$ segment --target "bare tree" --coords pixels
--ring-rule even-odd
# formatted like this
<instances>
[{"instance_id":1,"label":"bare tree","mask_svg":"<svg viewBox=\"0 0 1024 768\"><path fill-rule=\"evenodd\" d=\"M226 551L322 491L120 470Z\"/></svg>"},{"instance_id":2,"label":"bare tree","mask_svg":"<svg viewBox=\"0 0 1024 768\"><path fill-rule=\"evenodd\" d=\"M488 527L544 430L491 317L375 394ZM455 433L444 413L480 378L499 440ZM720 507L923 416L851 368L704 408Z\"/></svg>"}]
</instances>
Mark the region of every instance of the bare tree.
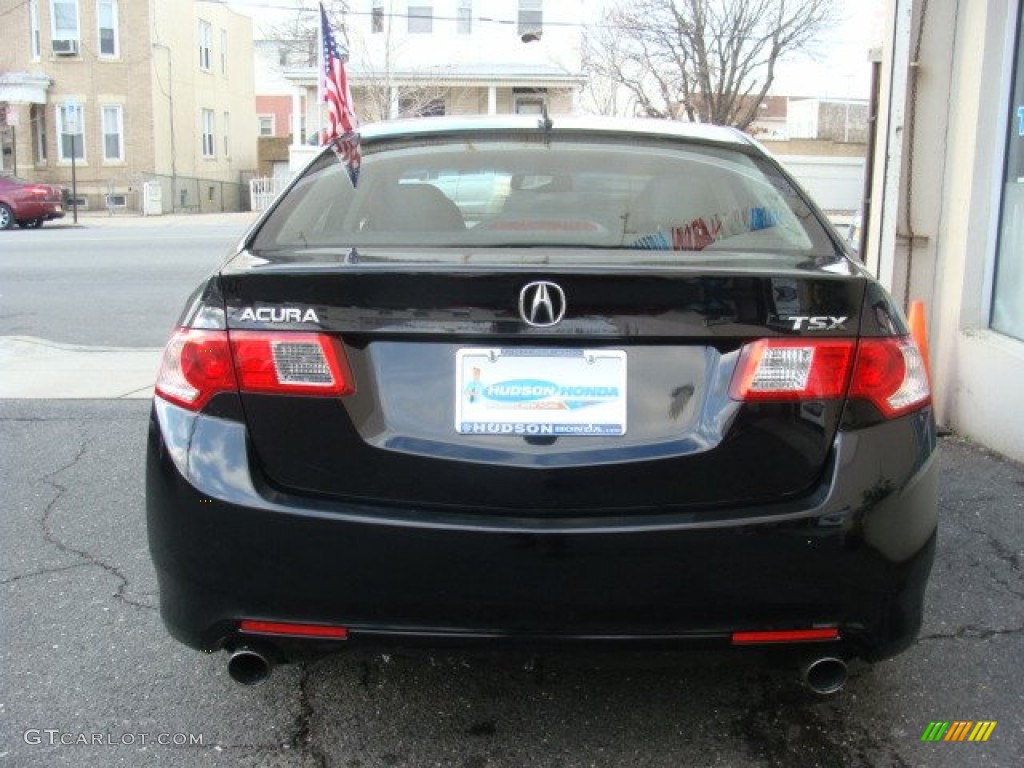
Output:
<instances>
[{"instance_id":1,"label":"bare tree","mask_svg":"<svg viewBox=\"0 0 1024 768\"><path fill-rule=\"evenodd\" d=\"M437 113L439 104L442 111L450 89L440 84L438 77L428 71L406 72L404 78L397 77L398 62L401 58L400 43L395 39L396 19L403 23L407 17L403 14L396 14L394 1L381 6L381 15L372 19L375 35L380 37L374 53L364 35L352 34L353 54L360 66L359 83L355 88L354 98L360 102L361 119L370 122L398 117L428 116Z\"/></svg>"},{"instance_id":2,"label":"bare tree","mask_svg":"<svg viewBox=\"0 0 1024 768\"><path fill-rule=\"evenodd\" d=\"M585 109L601 115L615 116L623 114L624 89L632 96L633 90L627 87L623 80L627 69L622 64L627 56L627 45L621 36L608 24L606 15L604 24L593 27L584 27L582 34L582 62L586 83L581 95ZM632 114L633 108L627 108L625 113Z\"/></svg>"},{"instance_id":3,"label":"bare tree","mask_svg":"<svg viewBox=\"0 0 1024 768\"><path fill-rule=\"evenodd\" d=\"M265 28L264 34L266 38L276 42L279 56L279 65L283 67L318 67L319 39L319 9L299 8L290 19ZM345 0L325 0L324 5L330 24L340 43L347 43L346 17L349 11L349 2Z\"/></svg>"},{"instance_id":4,"label":"bare tree","mask_svg":"<svg viewBox=\"0 0 1024 768\"><path fill-rule=\"evenodd\" d=\"M398 82L395 75L398 44L392 38L393 20L397 17L392 3L382 6L381 14L372 18L372 23L383 39L383 60L376 60L358 31L350 34L350 3L346 0L326 0L324 4L330 25L336 37L350 52L348 68L352 81L353 98L357 103L357 113L362 122L372 122L398 116L420 116L434 114L445 101L450 89L439 84L438 78L422 72L415 73L415 83ZM268 37L276 42L280 67L319 67L319 13L298 9L293 18L268 29ZM364 17L356 17L358 25L364 21Z\"/></svg>"},{"instance_id":5,"label":"bare tree","mask_svg":"<svg viewBox=\"0 0 1024 768\"><path fill-rule=\"evenodd\" d=\"M385 70L380 72L361 73L359 85L354 86L353 98L358 103L360 120L364 122L374 122L389 119L393 117L422 117L445 113L447 97L451 89L441 84L427 80L418 84L397 84L393 75Z\"/></svg>"},{"instance_id":6,"label":"bare tree","mask_svg":"<svg viewBox=\"0 0 1024 768\"><path fill-rule=\"evenodd\" d=\"M626 91L640 114L661 118L737 126L743 130L753 122L774 81L776 62L792 53L810 50L822 32L837 22L837 0L628 0L608 9L599 25L588 33L585 43L585 65L591 78L606 81Z\"/></svg>"}]
</instances>

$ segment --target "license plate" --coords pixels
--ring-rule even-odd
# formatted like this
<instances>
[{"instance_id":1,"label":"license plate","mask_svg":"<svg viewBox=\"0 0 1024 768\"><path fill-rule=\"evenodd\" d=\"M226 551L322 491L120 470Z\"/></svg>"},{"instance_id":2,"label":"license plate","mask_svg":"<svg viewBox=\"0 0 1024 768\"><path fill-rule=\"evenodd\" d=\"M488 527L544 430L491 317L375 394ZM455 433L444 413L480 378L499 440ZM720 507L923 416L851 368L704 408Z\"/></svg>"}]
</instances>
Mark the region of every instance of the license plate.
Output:
<instances>
[{"instance_id":1,"label":"license plate","mask_svg":"<svg viewBox=\"0 0 1024 768\"><path fill-rule=\"evenodd\" d=\"M543 436L625 435L626 431L627 400L626 396L627 356L624 350L592 349L533 349L466 348L457 350L455 428L459 434Z\"/></svg>"}]
</instances>

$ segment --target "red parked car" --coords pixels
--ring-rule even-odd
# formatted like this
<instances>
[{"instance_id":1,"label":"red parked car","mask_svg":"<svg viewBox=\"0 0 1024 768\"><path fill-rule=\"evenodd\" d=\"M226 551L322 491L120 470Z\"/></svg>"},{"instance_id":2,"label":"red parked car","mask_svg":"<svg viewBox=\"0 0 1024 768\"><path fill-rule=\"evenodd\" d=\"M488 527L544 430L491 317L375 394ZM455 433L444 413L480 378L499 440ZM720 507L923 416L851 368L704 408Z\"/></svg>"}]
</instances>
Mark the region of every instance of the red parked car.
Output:
<instances>
[{"instance_id":1,"label":"red parked car","mask_svg":"<svg viewBox=\"0 0 1024 768\"><path fill-rule=\"evenodd\" d=\"M30 182L18 177L8 175L0 177L0 230L13 228L16 222L20 227L41 227L44 221L60 218L65 215L65 189L59 186Z\"/></svg>"}]
</instances>

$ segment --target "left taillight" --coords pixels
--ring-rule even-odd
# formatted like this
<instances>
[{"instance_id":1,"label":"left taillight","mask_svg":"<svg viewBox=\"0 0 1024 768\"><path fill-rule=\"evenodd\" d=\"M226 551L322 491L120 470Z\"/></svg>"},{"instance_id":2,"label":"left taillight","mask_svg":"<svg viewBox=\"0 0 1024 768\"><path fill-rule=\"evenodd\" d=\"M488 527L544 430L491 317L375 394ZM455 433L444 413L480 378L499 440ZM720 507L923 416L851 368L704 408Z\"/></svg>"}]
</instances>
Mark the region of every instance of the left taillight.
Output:
<instances>
[{"instance_id":1,"label":"left taillight","mask_svg":"<svg viewBox=\"0 0 1024 768\"><path fill-rule=\"evenodd\" d=\"M164 399L191 410L200 410L215 394L225 391L235 391L237 387L227 331L186 329L176 331L166 346L155 388L156 394Z\"/></svg>"},{"instance_id":2,"label":"left taillight","mask_svg":"<svg viewBox=\"0 0 1024 768\"><path fill-rule=\"evenodd\" d=\"M244 392L342 396L352 394L355 390L353 378L342 347L337 338L320 333L294 333L251 331L230 331L230 342L240 389Z\"/></svg>"},{"instance_id":3,"label":"left taillight","mask_svg":"<svg viewBox=\"0 0 1024 768\"><path fill-rule=\"evenodd\" d=\"M326 334L249 331L199 330L182 328L177 331L166 346L155 389L157 396L192 410L199 410L216 394L227 391L237 391L257 393L338 396L348 395L355 391L353 378L340 341Z\"/></svg>"}]
</instances>

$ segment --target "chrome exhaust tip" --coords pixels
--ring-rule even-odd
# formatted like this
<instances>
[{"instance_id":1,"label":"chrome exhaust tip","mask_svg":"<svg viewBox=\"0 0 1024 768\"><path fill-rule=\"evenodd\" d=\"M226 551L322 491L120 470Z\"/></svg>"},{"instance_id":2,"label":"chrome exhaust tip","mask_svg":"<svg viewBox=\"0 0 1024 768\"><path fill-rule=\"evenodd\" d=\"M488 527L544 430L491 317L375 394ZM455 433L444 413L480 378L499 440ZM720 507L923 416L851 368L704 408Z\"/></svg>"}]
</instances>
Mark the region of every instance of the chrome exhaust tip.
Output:
<instances>
[{"instance_id":1,"label":"chrome exhaust tip","mask_svg":"<svg viewBox=\"0 0 1024 768\"><path fill-rule=\"evenodd\" d=\"M808 688L819 695L831 695L840 691L846 684L848 677L848 669L847 664L842 658L826 656L814 659L805 664L801 671L801 679Z\"/></svg>"},{"instance_id":2,"label":"chrome exhaust tip","mask_svg":"<svg viewBox=\"0 0 1024 768\"><path fill-rule=\"evenodd\" d=\"M269 676L273 666L271 661L259 651L246 647L240 647L231 652L227 666L230 677L237 682L244 685L256 685L265 681Z\"/></svg>"}]
</instances>

